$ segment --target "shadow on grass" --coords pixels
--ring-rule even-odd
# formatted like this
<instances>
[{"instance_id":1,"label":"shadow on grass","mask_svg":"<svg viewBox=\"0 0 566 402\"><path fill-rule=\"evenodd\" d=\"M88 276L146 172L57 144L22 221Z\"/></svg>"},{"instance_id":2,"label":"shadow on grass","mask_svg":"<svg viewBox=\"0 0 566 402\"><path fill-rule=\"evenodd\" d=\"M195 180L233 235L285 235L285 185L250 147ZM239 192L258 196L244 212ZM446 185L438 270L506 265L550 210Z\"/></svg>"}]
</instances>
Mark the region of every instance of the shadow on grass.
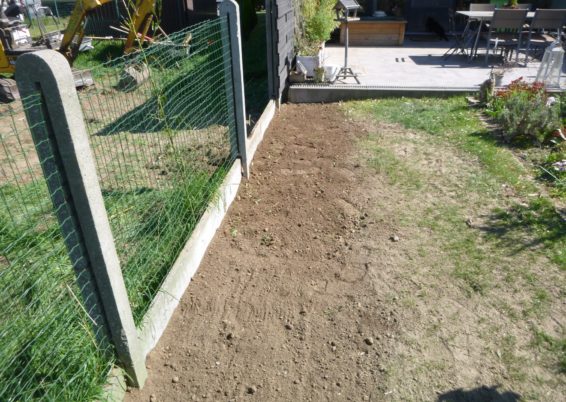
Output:
<instances>
[{"instance_id":1,"label":"shadow on grass","mask_svg":"<svg viewBox=\"0 0 566 402\"><path fill-rule=\"evenodd\" d=\"M517 204L506 210L497 209L489 216L487 222L480 229L501 241L502 245L516 252L543 247L550 251L550 256L562 269L566 269L566 221L564 217L566 212L557 210L550 201L544 198L538 198L527 204Z\"/></svg>"},{"instance_id":2,"label":"shadow on grass","mask_svg":"<svg viewBox=\"0 0 566 402\"><path fill-rule=\"evenodd\" d=\"M511 402L516 402L520 400L521 396L515 392L511 391L498 391L499 386L490 386L492 387L484 386L468 390L458 389L446 392L440 395L437 400L439 402Z\"/></svg>"},{"instance_id":3,"label":"shadow on grass","mask_svg":"<svg viewBox=\"0 0 566 402\"><path fill-rule=\"evenodd\" d=\"M104 136L116 134L122 132L138 133L159 132L168 130L203 129L215 125L226 125L229 114L229 103L226 98L226 92L223 72L214 72L215 83L211 81L211 72L202 66L194 65L181 73L175 72L176 80L169 80L164 86L155 85L149 98L142 104L126 112L96 133L96 135ZM202 59L201 64L207 64L210 60Z\"/></svg>"},{"instance_id":4,"label":"shadow on grass","mask_svg":"<svg viewBox=\"0 0 566 402\"><path fill-rule=\"evenodd\" d=\"M501 147L512 150L527 150L535 146L540 146L530 139L523 137L519 137L511 141L507 141L504 137L502 132L500 128L491 127L491 128L475 132L470 134L471 136L479 139L493 146ZM497 124L494 122L488 121L488 124Z\"/></svg>"},{"instance_id":5,"label":"shadow on grass","mask_svg":"<svg viewBox=\"0 0 566 402\"><path fill-rule=\"evenodd\" d=\"M491 144L515 150L527 150L533 147L538 147L542 145L532 137L524 136L518 136L509 140L505 138L504 132L500 124L497 119L484 110L480 109L477 109L482 121L486 123L487 126L483 133L485 137L484 139L490 140Z\"/></svg>"}]
</instances>

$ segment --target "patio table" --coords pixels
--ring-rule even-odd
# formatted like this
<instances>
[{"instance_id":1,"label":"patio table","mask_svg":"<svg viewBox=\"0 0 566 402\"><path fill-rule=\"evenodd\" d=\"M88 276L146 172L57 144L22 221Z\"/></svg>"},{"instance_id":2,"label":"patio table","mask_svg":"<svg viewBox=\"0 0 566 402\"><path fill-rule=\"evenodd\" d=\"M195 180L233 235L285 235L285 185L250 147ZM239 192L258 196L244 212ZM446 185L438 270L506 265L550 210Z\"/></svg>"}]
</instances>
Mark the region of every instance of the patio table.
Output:
<instances>
[{"instance_id":1,"label":"patio table","mask_svg":"<svg viewBox=\"0 0 566 402\"><path fill-rule=\"evenodd\" d=\"M469 19L479 21L479 25L475 36L475 40L470 53L470 59L477 55L477 48L483 25L484 21L489 21L493 18L494 12L492 11L457 11L456 14L465 16ZM532 19L536 12L527 12L527 19Z\"/></svg>"}]
</instances>

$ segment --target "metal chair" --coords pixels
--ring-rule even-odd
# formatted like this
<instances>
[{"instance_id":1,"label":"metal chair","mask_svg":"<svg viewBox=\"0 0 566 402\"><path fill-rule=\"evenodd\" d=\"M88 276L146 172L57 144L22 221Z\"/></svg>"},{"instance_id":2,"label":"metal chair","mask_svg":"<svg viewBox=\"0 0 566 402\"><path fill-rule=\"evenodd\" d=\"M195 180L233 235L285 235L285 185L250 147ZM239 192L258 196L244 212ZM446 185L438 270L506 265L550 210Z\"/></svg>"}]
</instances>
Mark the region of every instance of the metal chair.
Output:
<instances>
[{"instance_id":1,"label":"metal chair","mask_svg":"<svg viewBox=\"0 0 566 402\"><path fill-rule=\"evenodd\" d=\"M518 52L520 48L522 39L522 29L526 19L528 10L526 9L496 9L490 24L487 39L486 48L485 63L487 64L489 59L490 49L493 43L494 54L498 47L507 48L516 47L517 52L516 59L518 62Z\"/></svg>"},{"instance_id":2,"label":"metal chair","mask_svg":"<svg viewBox=\"0 0 566 402\"><path fill-rule=\"evenodd\" d=\"M525 53L525 64L528 63L531 47L533 43L538 47L545 47L550 42L554 41L556 37L560 37L564 23L566 22L566 9L537 9L534 17L529 26L528 35ZM555 33L555 38L550 34Z\"/></svg>"},{"instance_id":3,"label":"metal chair","mask_svg":"<svg viewBox=\"0 0 566 402\"><path fill-rule=\"evenodd\" d=\"M471 48L470 53L470 58L474 56L474 49L476 49L477 43L477 39L474 43L474 37L479 38L480 32L483 26L483 22L484 21L472 18L468 18L466 25L461 36L459 46L462 50L462 53L466 54L466 49L469 43ZM469 7L469 11L492 12L494 11L496 7L494 4L474 3L470 3Z\"/></svg>"}]
</instances>

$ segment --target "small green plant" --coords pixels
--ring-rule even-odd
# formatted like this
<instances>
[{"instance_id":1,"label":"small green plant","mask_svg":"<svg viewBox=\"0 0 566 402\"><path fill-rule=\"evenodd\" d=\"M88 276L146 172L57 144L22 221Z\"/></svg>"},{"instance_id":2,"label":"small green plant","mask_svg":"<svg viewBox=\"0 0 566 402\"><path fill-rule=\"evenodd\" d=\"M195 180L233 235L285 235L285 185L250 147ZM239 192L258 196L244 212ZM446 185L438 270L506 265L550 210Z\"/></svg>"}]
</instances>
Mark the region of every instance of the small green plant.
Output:
<instances>
[{"instance_id":1,"label":"small green plant","mask_svg":"<svg viewBox=\"0 0 566 402\"><path fill-rule=\"evenodd\" d=\"M547 93L543 84L537 82L530 84L519 78L509 84L507 88L496 93L490 104L489 113L501 126L505 141L509 142L521 139L526 139L542 145L550 133L560 127L560 110L559 103Z\"/></svg>"},{"instance_id":2,"label":"small green plant","mask_svg":"<svg viewBox=\"0 0 566 402\"><path fill-rule=\"evenodd\" d=\"M557 145L553 151L548 155L545 162L541 168L544 172L544 178L548 179L552 184L555 191L559 196L561 195L566 196L566 141L563 141Z\"/></svg>"}]
</instances>

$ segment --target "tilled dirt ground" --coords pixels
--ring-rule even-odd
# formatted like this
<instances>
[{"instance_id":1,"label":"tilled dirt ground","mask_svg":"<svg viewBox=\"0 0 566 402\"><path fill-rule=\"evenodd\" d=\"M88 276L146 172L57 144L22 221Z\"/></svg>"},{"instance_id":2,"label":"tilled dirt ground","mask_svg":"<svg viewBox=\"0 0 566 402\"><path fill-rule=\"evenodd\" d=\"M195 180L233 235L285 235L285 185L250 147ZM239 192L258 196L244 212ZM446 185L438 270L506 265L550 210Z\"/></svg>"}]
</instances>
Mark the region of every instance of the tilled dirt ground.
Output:
<instances>
[{"instance_id":1,"label":"tilled dirt ground","mask_svg":"<svg viewBox=\"0 0 566 402\"><path fill-rule=\"evenodd\" d=\"M492 345L498 335L486 324L496 314L479 299L467 298L451 280L432 271L438 266L450 266L449 257L430 240L431 234L399 219L401 212L435 201L434 194L424 194L421 201L400 191L371 167L359 144L371 130L381 129L400 136L404 132L393 126L375 127L348 119L340 105L284 105L270 128L253 164L253 179L243 185L196 276L186 292L163 338L147 360L149 378L143 390L129 390L127 401L254 400L260 401L425 400L453 401L519 400L499 349ZM544 400L559 400L565 384L559 381L554 388L542 384ZM518 330L513 333L519 343L528 337Z\"/></svg>"}]
</instances>

